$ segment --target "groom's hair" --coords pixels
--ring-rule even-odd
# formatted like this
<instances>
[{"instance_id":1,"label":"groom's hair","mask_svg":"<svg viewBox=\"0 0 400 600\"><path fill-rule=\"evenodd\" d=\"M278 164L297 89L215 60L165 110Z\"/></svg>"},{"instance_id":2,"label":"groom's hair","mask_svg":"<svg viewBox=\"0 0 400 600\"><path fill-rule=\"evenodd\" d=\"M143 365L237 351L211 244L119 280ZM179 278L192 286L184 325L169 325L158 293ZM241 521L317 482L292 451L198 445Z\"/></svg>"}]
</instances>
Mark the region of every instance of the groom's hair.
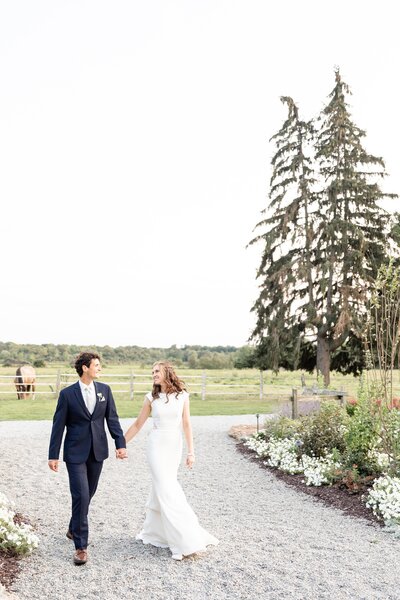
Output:
<instances>
[{"instance_id":1,"label":"groom's hair","mask_svg":"<svg viewBox=\"0 0 400 600\"><path fill-rule=\"evenodd\" d=\"M76 359L75 364L75 368L79 376L81 377L83 373L83 365L87 366L89 368L92 360L95 359L101 360L100 356L96 353L90 352L81 352Z\"/></svg>"}]
</instances>

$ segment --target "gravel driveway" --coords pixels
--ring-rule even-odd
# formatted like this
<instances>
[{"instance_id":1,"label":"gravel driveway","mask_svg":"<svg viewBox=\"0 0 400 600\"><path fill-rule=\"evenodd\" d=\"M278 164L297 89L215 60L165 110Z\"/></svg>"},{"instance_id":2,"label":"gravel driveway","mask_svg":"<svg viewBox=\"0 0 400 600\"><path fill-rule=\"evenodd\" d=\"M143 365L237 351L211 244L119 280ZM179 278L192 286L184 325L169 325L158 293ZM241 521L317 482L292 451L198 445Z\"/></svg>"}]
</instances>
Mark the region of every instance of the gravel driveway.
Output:
<instances>
[{"instance_id":1,"label":"gravel driveway","mask_svg":"<svg viewBox=\"0 0 400 600\"><path fill-rule=\"evenodd\" d=\"M399 554L400 541L378 527L342 514L292 489L238 453L227 432L232 424L256 423L254 415L232 417L192 417L197 461L192 473L181 467L180 481L203 526L220 539L220 543L201 558L174 562L168 550L145 546L133 538L141 524L150 482L144 451L150 419L142 433L129 446L129 461L118 461L112 457L106 461L98 490L91 506L89 560L86 566L77 567L72 564L73 545L65 536L70 510L67 474L64 463L57 475L47 468L47 449L51 426L51 422L0 422L0 488L36 525L41 541L39 549L24 562L22 573L13 587L20 600L136 599L163 600L276 599L337 600L344 599L387 600L400 598ZM124 430L131 421L121 420Z\"/></svg>"}]
</instances>

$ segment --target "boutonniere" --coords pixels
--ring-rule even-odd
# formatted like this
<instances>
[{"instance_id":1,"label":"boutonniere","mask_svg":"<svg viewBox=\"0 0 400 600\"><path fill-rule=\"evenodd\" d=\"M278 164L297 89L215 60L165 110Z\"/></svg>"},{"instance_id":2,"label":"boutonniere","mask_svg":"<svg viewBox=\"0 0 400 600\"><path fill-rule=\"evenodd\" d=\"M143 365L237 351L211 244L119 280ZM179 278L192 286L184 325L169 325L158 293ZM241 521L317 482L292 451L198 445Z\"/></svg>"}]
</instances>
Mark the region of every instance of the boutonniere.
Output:
<instances>
[{"instance_id":1,"label":"boutonniere","mask_svg":"<svg viewBox=\"0 0 400 600\"><path fill-rule=\"evenodd\" d=\"M97 392L98 401L100 402L104 402L105 400L105 398L101 392L99 392L98 394Z\"/></svg>"}]
</instances>

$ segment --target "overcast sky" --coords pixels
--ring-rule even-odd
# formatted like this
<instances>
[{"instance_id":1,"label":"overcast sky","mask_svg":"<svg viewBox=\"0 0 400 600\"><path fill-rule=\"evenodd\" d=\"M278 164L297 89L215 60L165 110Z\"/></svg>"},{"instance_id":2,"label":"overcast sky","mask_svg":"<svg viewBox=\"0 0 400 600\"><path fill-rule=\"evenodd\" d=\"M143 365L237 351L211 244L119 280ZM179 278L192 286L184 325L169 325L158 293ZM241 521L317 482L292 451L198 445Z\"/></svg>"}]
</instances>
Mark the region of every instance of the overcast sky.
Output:
<instances>
[{"instance_id":1,"label":"overcast sky","mask_svg":"<svg viewBox=\"0 0 400 600\"><path fill-rule=\"evenodd\" d=\"M383 184L387 191L400 192L399 159L399 40L395 1L348 2L240 0L4 0L0 6L0 243L1 251L0 340L22 343L60 343L159 346L175 344L244 345L255 321L249 310L257 295L255 276L262 248L245 249L267 200L270 158L274 149L267 140L278 130L286 113L278 97L291 94L306 119L320 112L334 84L334 66L340 66L342 77L352 88L351 110L357 125L367 130L367 150L384 158L390 175Z\"/></svg>"}]
</instances>

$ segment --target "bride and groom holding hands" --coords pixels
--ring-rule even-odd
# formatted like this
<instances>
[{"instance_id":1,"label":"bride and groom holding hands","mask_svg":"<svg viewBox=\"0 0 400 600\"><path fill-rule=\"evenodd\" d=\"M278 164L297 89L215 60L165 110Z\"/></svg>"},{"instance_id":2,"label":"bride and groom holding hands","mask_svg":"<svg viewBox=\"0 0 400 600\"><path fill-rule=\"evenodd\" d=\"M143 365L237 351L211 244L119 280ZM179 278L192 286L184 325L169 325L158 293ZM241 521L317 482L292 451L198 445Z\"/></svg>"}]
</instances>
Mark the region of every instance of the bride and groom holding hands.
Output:
<instances>
[{"instance_id":1,"label":"bride and groom holding hands","mask_svg":"<svg viewBox=\"0 0 400 600\"><path fill-rule=\"evenodd\" d=\"M97 353L83 352L76 358L75 367L79 377L77 382L61 391L54 416L49 448L48 465L51 470L57 472L59 468L59 456L63 435L66 428L63 453L63 459L67 467L72 504L71 517L66 535L75 545L73 560L76 565L86 564L88 557L88 515L90 502L96 491L104 461L109 455L105 423L115 444L117 459L127 459L126 444L138 433L150 415L153 419L153 427L148 439L146 453L152 479L151 491L146 506L146 516L142 529L136 538L147 544L170 549L174 560L180 560L185 556L204 551L207 545L216 545L219 541L201 527L177 480L177 473L182 453L182 429L186 440L187 450L186 464L190 469L195 461L189 406L189 396L184 385L168 362L159 361L152 368L153 388L146 396L140 413L128 430L123 434L112 393L108 385L96 381L101 371L100 357Z\"/></svg>"}]
</instances>

